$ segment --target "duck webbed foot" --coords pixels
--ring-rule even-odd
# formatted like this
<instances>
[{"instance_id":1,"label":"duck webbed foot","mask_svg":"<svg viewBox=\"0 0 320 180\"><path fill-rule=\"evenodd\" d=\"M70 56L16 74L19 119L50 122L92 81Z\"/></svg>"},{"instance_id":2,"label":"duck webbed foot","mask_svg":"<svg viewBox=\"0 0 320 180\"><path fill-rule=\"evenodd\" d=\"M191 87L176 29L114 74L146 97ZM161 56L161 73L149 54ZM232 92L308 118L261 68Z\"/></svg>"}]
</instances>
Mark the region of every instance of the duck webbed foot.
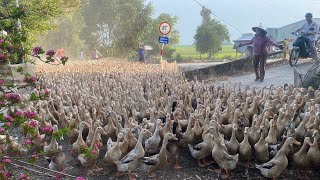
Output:
<instances>
[{"instance_id":1,"label":"duck webbed foot","mask_svg":"<svg viewBox=\"0 0 320 180\"><path fill-rule=\"evenodd\" d=\"M203 161L203 159L198 159L198 161L197 161L199 166L201 167L205 167L206 166Z\"/></svg>"},{"instance_id":2,"label":"duck webbed foot","mask_svg":"<svg viewBox=\"0 0 320 180\"><path fill-rule=\"evenodd\" d=\"M128 174L129 180L136 180L136 176L130 172Z\"/></svg>"},{"instance_id":3,"label":"duck webbed foot","mask_svg":"<svg viewBox=\"0 0 320 180\"><path fill-rule=\"evenodd\" d=\"M228 179L229 178L229 174L228 170L226 170L226 174L225 175L221 175L221 178L224 179Z\"/></svg>"},{"instance_id":4,"label":"duck webbed foot","mask_svg":"<svg viewBox=\"0 0 320 180\"><path fill-rule=\"evenodd\" d=\"M174 168L176 170L178 170L182 168L179 164L178 161L178 155L176 155L176 162Z\"/></svg>"}]
</instances>

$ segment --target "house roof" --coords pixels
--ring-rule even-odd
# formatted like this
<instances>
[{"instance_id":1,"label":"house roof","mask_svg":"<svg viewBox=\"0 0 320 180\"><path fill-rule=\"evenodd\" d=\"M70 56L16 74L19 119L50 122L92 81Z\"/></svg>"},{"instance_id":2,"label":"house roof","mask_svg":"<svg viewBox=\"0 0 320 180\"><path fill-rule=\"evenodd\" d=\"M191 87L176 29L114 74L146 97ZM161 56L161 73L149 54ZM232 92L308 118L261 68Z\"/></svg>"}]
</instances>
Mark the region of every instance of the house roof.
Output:
<instances>
[{"instance_id":1,"label":"house roof","mask_svg":"<svg viewBox=\"0 0 320 180\"><path fill-rule=\"evenodd\" d=\"M303 22L306 20L302 20L292 23L289 24L281 27L279 28L266 28L269 29L279 29L284 28L288 26L290 26L294 24ZM320 22L320 18L314 18L312 19L318 22Z\"/></svg>"},{"instance_id":2,"label":"house roof","mask_svg":"<svg viewBox=\"0 0 320 180\"><path fill-rule=\"evenodd\" d=\"M254 36L254 34L252 33L248 33L244 34L239 38L235 40L234 41L234 42L239 41L246 41L251 40Z\"/></svg>"}]
</instances>

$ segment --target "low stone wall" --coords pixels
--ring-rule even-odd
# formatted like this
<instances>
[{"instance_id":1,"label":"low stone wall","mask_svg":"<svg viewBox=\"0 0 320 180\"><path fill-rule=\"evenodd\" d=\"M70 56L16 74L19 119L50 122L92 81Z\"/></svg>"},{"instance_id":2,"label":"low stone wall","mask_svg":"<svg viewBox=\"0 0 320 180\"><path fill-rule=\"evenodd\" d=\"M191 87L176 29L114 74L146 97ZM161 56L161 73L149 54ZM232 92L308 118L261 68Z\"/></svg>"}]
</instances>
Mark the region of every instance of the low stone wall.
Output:
<instances>
[{"instance_id":1,"label":"low stone wall","mask_svg":"<svg viewBox=\"0 0 320 180\"><path fill-rule=\"evenodd\" d=\"M197 79L201 81L203 80L212 79L217 77L226 76L233 76L240 73L247 72L253 72L252 59L253 58L248 57L229 62L212 66L204 68L184 72L185 75L187 79L191 80L195 80L196 76L198 78ZM278 61L274 61L267 63L267 67L273 66L276 64L281 64L285 62L287 60L280 60Z\"/></svg>"}]
</instances>

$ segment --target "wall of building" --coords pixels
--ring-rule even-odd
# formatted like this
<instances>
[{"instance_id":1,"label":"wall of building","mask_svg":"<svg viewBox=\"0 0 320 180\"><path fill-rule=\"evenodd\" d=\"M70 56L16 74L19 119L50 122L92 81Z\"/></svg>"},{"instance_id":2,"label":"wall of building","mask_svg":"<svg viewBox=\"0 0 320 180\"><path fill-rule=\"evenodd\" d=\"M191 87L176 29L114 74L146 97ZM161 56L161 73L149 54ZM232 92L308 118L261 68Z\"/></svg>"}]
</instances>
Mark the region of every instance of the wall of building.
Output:
<instances>
[{"instance_id":1,"label":"wall of building","mask_svg":"<svg viewBox=\"0 0 320 180\"><path fill-rule=\"evenodd\" d=\"M303 20L295 23L293 23L288 25L280 28L267 28L268 36L270 36L273 41L282 41L285 39L294 39L297 37L291 34L291 33L296 31L298 29L302 27L305 22L305 20ZM314 18L314 22L315 20L319 25L320 23L320 18ZM289 45L290 49L292 46L292 41Z\"/></svg>"}]
</instances>

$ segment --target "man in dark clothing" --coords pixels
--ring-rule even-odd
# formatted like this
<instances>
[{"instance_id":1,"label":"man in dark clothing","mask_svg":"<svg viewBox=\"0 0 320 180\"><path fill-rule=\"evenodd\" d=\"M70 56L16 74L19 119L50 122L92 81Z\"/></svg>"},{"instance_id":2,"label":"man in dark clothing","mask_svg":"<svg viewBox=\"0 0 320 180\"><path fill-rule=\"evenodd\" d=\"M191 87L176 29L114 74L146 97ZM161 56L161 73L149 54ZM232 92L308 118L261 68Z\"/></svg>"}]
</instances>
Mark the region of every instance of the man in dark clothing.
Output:
<instances>
[{"instance_id":1,"label":"man in dark clothing","mask_svg":"<svg viewBox=\"0 0 320 180\"><path fill-rule=\"evenodd\" d=\"M145 50L143 46L140 46L138 50L139 60L140 62L144 62L145 60Z\"/></svg>"}]
</instances>

